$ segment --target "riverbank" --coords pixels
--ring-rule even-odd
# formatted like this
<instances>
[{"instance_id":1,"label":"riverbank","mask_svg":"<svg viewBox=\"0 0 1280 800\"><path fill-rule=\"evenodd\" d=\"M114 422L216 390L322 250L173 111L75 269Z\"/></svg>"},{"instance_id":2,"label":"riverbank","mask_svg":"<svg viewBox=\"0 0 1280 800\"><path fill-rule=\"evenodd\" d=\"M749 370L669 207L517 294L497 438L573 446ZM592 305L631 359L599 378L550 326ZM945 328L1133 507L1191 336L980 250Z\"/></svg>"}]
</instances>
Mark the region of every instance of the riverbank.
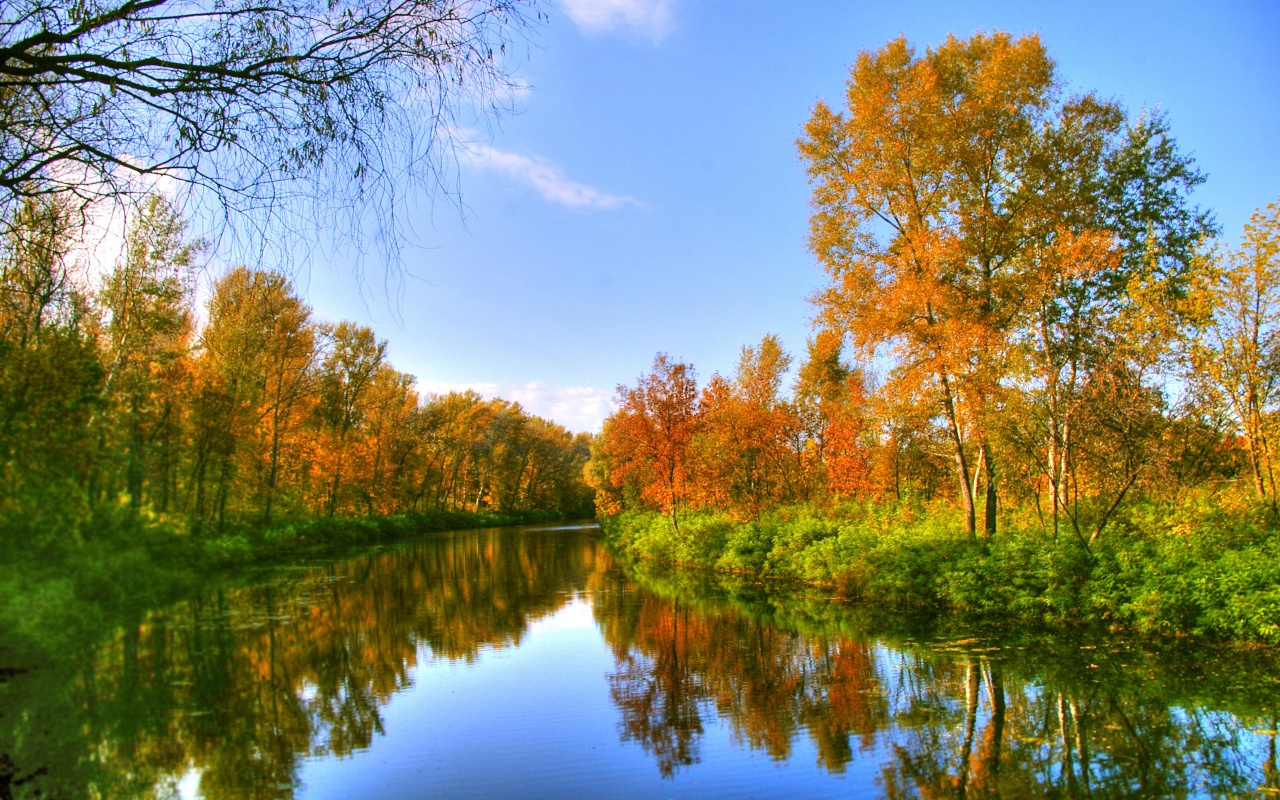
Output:
<instances>
[{"instance_id":1,"label":"riverbank","mask_svg":"<svg viewBox=\"0 0 1280 800\"><path fill-rule=\"evenodd\" d=\"M910 612L964 614L976 619L1067 626L1096 624L1148 634L1207 637L1245 642L1280 643L1280 530L1264 508L1231 507L1220 498L1205 493L1176 504L1135 504L1088 549L1070 533L1061 532L1056 540L1033 516L1008 516L1000 533L990 540L974 540L964 533L958 514L944 506L870 504L823 510L805 507L780 508L755 521L739 522L718 514L689 514L680 520L678 532L661 513L626 512L601 520L608 541L624 556L762 580L792 581L829 587L843 597Z\"/></svg>"},{"instance_id":2,"label":"riverbank","mask_svg":"<svg viewBox=\"0 0 1280 800\"><path fill-rule=\"evenodd\" d=\"M168 525L123 508L101 510L83 526L77 537L49 537L44 548L24 547L22 537L10 534L0 538L5 544L0 559L0 669L38 659L41 653L62 652L66 642L103 628L104 619L132 620L149 609L178 602L212 580L225 580L229 574L330 558L357 548L403 541L432 532L560 521L565 515L552 511L510 512L441 512L357 518L326 517L268 527L236 529L217 536L197 537L178 532Z\"/></svg>"}]
</instances>

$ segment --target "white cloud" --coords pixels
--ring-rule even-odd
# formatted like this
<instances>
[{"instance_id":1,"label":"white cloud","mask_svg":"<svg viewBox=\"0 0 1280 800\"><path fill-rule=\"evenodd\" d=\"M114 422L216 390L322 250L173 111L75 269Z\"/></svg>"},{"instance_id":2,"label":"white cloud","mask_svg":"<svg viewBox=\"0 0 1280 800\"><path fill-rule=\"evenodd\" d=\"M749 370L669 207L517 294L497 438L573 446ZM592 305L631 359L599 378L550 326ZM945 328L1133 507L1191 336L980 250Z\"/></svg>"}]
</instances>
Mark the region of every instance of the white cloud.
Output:
<instances>
[{"instance_id":1,"label":"white cloud","mask_svg":"<svg viewBox=\"0 0 1280 800\"><path fill-rule=\"evenodd\" d=\"M571 180L557 167L544 159L500 150L487 145L470 145L467 150L473 163L482 168L502 173L515 180L531 187L547 201L574 208L595 209L614 209L626 204L635 204L632 198L610 194L590 186Z\"/></svg>"},{"instance_id":2,"label":"white cloud","mask_svg":"<svg viewBox=\"0 0 1280 800\"><path fill-rule=\"evenodd\" d=\"M657 42L666 36L673 27L672 0L559 0L563 9L584 34L592 35L625 31L634 31L646 36Z\"/></svg>"},{"instance_id":3,"label":"white cloud","mask_svg":"<svg viewBox=\"0 0 1280 800\"><path fill-rule=\"evenodd\" d=\"M519 385L502 386L494 383L449 383L418 381L419 392L441 394L456 391L472 390L487 398L498 398L519 403L526 412L555 422L572 431L587 432L599 432L604 419L611 411L611 392L591 387L555 387L536 382Z\"/></svg>"},{"instance_id":4,"label":"white cloud","mask_svg":"<svg viewBox=\"0 0 1280 800\"><path fill-rule=\"evenodd\" d=\"M517 387L511 387L504 398L518 402L531 413L554 421L571 430L593 432L599 430L605 418L610 412L611 392L590 387L553 387L536 382Z\"/></svg>"}]
</instances>

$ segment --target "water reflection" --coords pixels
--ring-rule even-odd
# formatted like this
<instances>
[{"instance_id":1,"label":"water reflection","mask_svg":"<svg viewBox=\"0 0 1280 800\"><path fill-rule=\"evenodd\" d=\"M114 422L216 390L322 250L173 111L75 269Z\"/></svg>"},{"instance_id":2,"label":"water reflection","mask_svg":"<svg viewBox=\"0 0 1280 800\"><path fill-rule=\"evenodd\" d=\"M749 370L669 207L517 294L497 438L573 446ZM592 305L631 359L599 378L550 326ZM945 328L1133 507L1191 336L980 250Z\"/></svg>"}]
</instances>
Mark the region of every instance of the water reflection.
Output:
<instances>
[{"instance_id":1,"label":"water reflection","mask_svg":"<svg viewBox=\"0 0 1280 800\"><path fill-rule=\"evenodd\" d=\"M553 618L575 599L588 599L598 631L586 631L605 653L599 684L579 678L572 691L607 696L610 704L575 706L574 713L612 715L614 741L558 741L562 770L539 780L582 789L587 775L625 774L633 795L668 794L678 786L707 795L749 777L758 796L780 775L789 793L848 791L892 797L1020 797L1225 796L1280 791L1276 752L1278 666L1267 651L1151 653L1121 641L1085 643L1043 637L1026 641L871 628L859 611L819 596L789 596L620 568L588 530L522 530L462 533L240 587L223 587L180 606L154 612L87 654L53 654L61 663L12 677L0 690L0 797L158 797L199 794L207 798L307 796L301 777L306 765L359 753L399 735L383 718L394 698L429 688L437 664L476 670L492 668L491 654L518 651L535 620ZM477 770L500 770L495 759L539 735L540 720L531 717L503 748L491 736L460 744L476 755ZM591 642L577 638L558 660L582 659ZM759 753L788 771L764 773L749 756ZM648 763L644 771L627 772L630 754ZM507 791L537 794L527 784Z\"/></svg>"},{"instance_id":2,"label":"water reflection","mask_svg":"<svg viewBox=\"0 0 1280 800\"><path fill-rule=\"evenodd\" d=\"M1161 655L1143 651L1119 640L1103 646L1043 639L1004 647L976 638L918 643L824 634L831 625L829 600L817 602L817 632L785 633L774 626L784 602L745 605L687 581L648 580L650 589L598 614L619 661L610 686L623 717L621 734L650 750L664 776L699 762L698 742L711 718L730 727L736 741L781 760L790 758L802 733L811 740L819 768L838 774L861 756L877 762L876 793L888 797L1169 797L1280 794L1276 756L1276 689L1280 674L1272 651L1234 652L1228 657L1192 650Z\"/></svg>"},{"instance_id":3,"label":"water reflection","mask_svg":"<svg viewBox=\"0 0 1280 800\"><path fill-rule=\"evenodd\" d=\"M740 615L695 609L689 604L639 593L629 609L611 608L597 600L597 613L617 656L618 668L609 678L612 696L622 715L622 738L636 741L652 752L662 773L669 776L679 767L699 762L698 739L703 732L705 708L729 725L735 742L765 752L779 761L790 757L799 731L808 730L817 748L819 765L840 773L852 758L852 736L864 742L888 722L889 710L875 673L873 647L865 641L812 638L781 632L767 623Z\"/></svg>"},{"instance_id":4,"label":"water reflection","mask_svg":"<svg viewBox=\"0 0 1280 800\"><path fill-rule=\"evenodd\" d=\"M421 657L471 661L482 648L518 646L529 620L549 613L564 603L566 587L582 586L600 552L595 540L579 531L517 536L490 531L436 538L420 546L360 558L242 588L221 588L189 603L153 613L97 650L71 678L43 668L14 679L12 688L25 695L19 704L13 690L4 694L2 747L13 765L0 780L0 797L29 795L130 797L167 794L184 773L197 771L205 798L289 796L301 757L344 756L368 746L383 730L380 707L409 684ZM48 730L49 720L72 720Z\"/></svg>"}]
</instances>

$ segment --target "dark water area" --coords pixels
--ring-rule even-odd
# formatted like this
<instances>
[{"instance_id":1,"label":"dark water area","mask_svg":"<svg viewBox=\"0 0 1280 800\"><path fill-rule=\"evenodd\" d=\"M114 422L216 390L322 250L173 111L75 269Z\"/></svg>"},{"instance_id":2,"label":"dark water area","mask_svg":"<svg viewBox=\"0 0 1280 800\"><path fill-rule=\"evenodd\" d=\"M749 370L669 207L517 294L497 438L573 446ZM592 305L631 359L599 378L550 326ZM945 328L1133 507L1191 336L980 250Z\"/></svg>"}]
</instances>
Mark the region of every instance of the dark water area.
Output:
<instances>
[{"instance_id":1,"label":"dark water area","mask_svg":"<svg viewBox=\"0 0 1280 800\"><path fill-rule=\"evenodd\" d=\"M976 633L951 623L920 628L811 592L780 593L747 584L624 566L587 526L514 528L447 534L317 567L282 570L250 584L212 588L189 602L148 612L141 621L35 665L0 665L0 797L357 798L498 797L1280 797L1277 744L1280 669L1274 650L1140 644L1128 639Z\"/></svg>"}]
</instances>

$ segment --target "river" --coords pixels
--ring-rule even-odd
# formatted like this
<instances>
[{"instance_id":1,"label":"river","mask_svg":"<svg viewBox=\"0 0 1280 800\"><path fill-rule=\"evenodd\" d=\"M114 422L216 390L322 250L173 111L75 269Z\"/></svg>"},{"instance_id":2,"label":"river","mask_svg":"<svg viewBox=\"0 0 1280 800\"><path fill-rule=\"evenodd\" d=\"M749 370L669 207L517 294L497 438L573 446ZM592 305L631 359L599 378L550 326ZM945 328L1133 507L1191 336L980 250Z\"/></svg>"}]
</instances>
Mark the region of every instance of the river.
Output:
<instances>
[{"instance_id":1,"label":"river","mask_svg":"<svg viewBox=\"0 0 1280 800\"><path fill-rule=\"evenodd\" d=\"M547 526L450 533L325 564L284 570L207 590L186 603L149 612L141 619L53 662L8 675L0 685L0 797L362 798L491 797L1171 797L1280 796L1276 731L1280 673L1274 650L1164 645L1158 649L1118 636L1017 635L968 629L953 621L917 623L851 606L812 590L780 592L748 583L624 566L609 554L593 526Z\"/></svg>"}]
</instances>

